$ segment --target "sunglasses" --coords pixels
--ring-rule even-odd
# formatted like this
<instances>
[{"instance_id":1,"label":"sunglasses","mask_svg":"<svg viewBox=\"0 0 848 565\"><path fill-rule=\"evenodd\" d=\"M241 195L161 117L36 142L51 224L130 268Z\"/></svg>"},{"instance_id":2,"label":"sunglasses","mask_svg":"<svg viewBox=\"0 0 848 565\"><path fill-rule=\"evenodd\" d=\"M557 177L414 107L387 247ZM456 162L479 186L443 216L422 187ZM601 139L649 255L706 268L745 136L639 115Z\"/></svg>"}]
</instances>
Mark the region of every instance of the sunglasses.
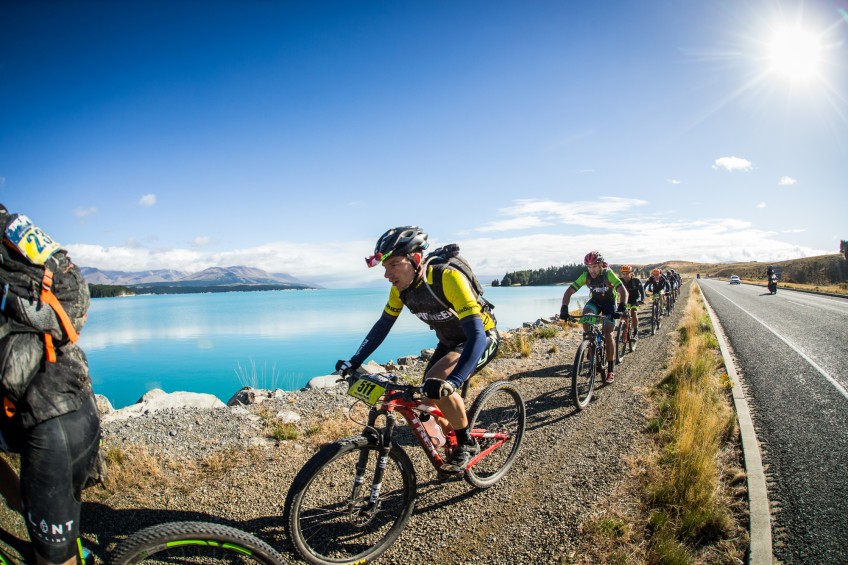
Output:
<instances>
[{"instance_id":1,"label":"sunglasses","mask_svg":"<svg viewBox=\"0 0 848 565\"><path fill-rule=\"evenodd\" d=\"M391 256L392 252L386 253L388 254L377 253L374 255L365 258L366 263L369 268L375 267L383 261Z\"/></svg>"}]
</instances>

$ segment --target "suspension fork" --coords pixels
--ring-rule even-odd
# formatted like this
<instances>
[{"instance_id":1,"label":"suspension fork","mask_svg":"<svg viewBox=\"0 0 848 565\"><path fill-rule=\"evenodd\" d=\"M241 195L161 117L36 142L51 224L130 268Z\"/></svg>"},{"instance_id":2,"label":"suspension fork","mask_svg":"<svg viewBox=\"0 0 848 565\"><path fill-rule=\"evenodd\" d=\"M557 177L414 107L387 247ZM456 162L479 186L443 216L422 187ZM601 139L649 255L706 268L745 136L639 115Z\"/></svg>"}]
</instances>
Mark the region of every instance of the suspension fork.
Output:
<instances>
[{"instance_id":1,"label":"suspension fork","mask_svg":"<svg viewBox=\"0 0 848 565\"><path fill-rule=\"evenodd\" d=\"M387 465L392 444L392 438L396 420L393 413L373 408L369 411L367 430L377 431L379 448L377 454L377 465L375 470L367 503L361 512L365 513L379 509L379 497L382 486L382 482ZM359 499L364 484L370 450L361 450L357 464L351 496L351 504ZM375 427L376 421L381 414L385 416L386 422L382 430Z\"/></svg>"}]
</instances>

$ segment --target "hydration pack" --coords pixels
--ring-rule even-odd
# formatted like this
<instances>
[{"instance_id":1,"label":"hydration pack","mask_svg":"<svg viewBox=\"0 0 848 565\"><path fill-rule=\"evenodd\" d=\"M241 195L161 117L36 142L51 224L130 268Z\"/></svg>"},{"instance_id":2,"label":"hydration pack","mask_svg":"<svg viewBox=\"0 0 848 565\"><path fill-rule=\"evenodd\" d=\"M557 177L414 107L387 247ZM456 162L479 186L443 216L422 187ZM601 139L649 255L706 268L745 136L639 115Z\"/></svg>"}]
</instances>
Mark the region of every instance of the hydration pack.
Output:
<instances>
[{"instance_id":1,"label":"hydration pack","mask_svg":"<svg viewBox=\"0 0 848 565\"><path fill-rule=\"evenodd\" d=\"M14 333L32 333L41 334L47 362L56 362L55 347L69 343L75 343L85 322L90 300L89 289L78 267L70 261L66 250L39 228L25 215L11 213L0 203L0 225L2 241L0 245L0 331L0 339Z\"/></svg>"},{"instance_id":2,"label":"hydration pack","mask_svg":"<svg viewBox=\"0 0 848 565\"><path fill-rule=\"evenodd\" d=\"M472 289L476 296L481 309L485 311L494 319L493 313L494 305L483 297L483 288L467 261L459 253L460 249L458 244L448 244L433 251L427 255L424 261L425 273L428 266L447 266L461 272L469 282ZM428 289L436 300L447 309L451 309L436 294L426 280L425 275L424 282Z\"/></svg>"}]
</instances>

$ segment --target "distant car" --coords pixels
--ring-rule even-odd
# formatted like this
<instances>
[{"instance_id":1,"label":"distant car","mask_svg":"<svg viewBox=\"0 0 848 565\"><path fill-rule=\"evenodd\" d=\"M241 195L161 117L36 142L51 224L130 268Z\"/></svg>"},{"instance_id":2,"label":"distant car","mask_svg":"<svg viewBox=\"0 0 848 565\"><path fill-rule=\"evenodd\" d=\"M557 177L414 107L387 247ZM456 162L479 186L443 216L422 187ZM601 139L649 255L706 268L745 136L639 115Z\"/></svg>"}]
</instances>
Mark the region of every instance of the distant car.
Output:
<instances>
[{"instance_id":1,"label":"distant car","mask_svg":"<svg viewBox=\"0 0 848 565\"><path fill-rule=\"evenodd\" d=\"M732 284L741 284L741 281L739 277L735 275L732 275L729 280L729 283Z\"/></svg>"}]
</instances>

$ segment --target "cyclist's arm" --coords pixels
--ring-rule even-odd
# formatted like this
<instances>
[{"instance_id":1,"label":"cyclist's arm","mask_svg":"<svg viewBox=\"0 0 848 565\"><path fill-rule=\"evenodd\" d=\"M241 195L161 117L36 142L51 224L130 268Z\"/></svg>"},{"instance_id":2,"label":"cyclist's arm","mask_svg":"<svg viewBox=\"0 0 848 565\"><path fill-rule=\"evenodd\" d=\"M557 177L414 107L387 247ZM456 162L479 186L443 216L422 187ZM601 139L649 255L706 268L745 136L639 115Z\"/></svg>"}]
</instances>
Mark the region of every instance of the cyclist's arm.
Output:
<instances>
[{"instance_id":1,"label":"cyclist's arm","mask_svg":"<svg viewBox=\"0 0 848 565\"><path fill-rule=\"evenodd\" d=\"M467 339L454 369L446 379L446 381L454 385L458 389L473 371L480 359L484 351L487 344L487 339L483 328L482 319L478 316L469 316L459 321Z\"/></svg>"},{"instance_id":2,"label":"cyclist's arm","mask_svg":"<svg viewBox=\"0 0 848 565\"><path fill-rule=\"evenodd\" d=\"M459 318L459 322L466 337L465 345L453 370L446 380L458 388L468 377L472 373L484 351L487 343L481 308L476 296L471 289L464 275L452 269L445 269L442 274L442 287L446 297Z\"/></svg>"},{"instance_id":3,"label":"cyclist's arm","mask_svg":"<svg viewBox=\"0 0 848 565\"><path fill-rule=\"evenodd\" d=\"M564 294L562 302L562 306L566 307L569 305L571 296L577 292L585 283L587 276L587 272L584 271L567 289Z\"/></svg>"},{"instance_id":4,"label":"cyclist's arm","mask_svg":"<svg viewBox=\"0 0 848 565\"><path fill-rule=\"evenodd\" d=\"M628 298L628 292L626 288L622 282L618 277L612 270L607 270L607 279L613 287L615 293L619 293L619 298L618 303L622 308L626 305Z\"/></svg>"},{"instance_id":5,"label":"cyclist's arm","mask_svg":"<svg viewBox=\"0 0 848 565\"><path fill-rule=\"evenodd\" d=\"M403 304L399 297L399 294L393 286L390 295L389 300L381 316L369 332L351 359L351 364L355 367L359 367L379 346L387 336L398 317L403 307Z\"/></svg>"}]
</instances>

